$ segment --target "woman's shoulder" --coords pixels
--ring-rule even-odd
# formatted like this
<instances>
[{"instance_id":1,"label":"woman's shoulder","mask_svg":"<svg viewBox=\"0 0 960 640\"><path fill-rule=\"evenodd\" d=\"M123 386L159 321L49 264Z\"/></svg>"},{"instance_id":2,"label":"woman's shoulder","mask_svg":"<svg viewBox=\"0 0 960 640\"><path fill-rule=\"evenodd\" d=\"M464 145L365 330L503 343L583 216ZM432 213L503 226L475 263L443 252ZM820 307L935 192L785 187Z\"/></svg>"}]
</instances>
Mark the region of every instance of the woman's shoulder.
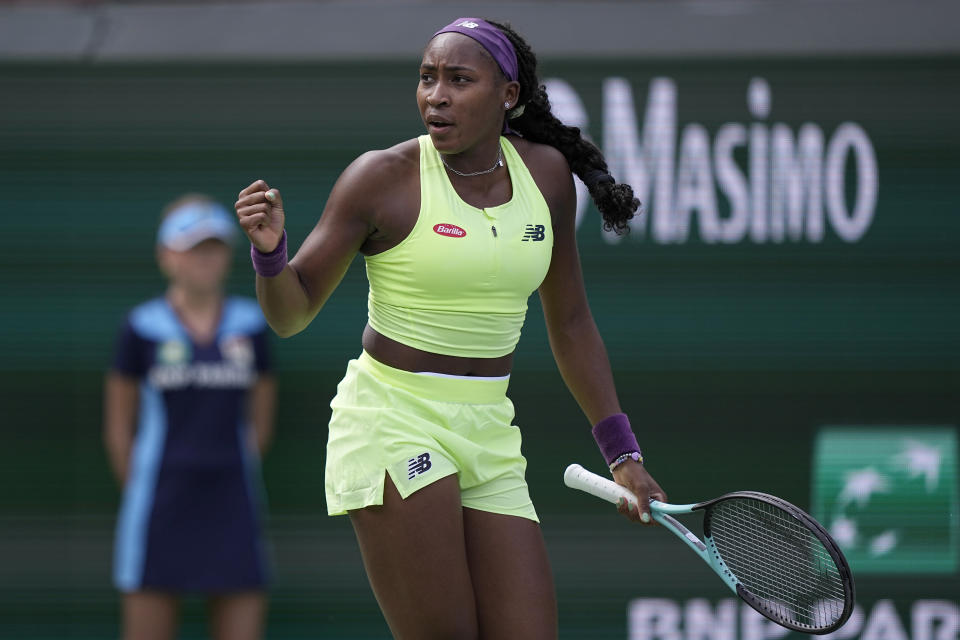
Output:
<instances>
[{"instance_id":1,"label":"woman's shoulder","mask_svg":"<svg viewBox=\"0 0 960 640\"><path fill-rule=\"evenodd\" d=\"M128 309L125 315L126 321L134 325L139 325L157 322L157 318L163 318L169 315L169 306L166 297L161 294L143 301Z\"/></svg>"},{"instance_id":2,"label":"woman's shoulder","mask_svg":"<svg viewBox=\"0 0 960 640\"><path fill-rule=\"evenodd\" d=\"M407 206L419 195L419 142L413 138L385 149L367 151L355 159L342 173L335 186L327 203L328 209L362 220L368 229L381 229L384 225L383 216L395 210L397 206Z\"/></svg>"},{"instance_id":3,"label":"woman's shoulder","mask_svg":"<svg viewBox=\"0 0 960 640\"><path fill-rule=\"evenodd\" d=\"M134 306L125 316L124 329L144 339L156 341L177 333L178 329L176 317L164 296L157 296Z\"/></svg>"},{"instance_id":4,"label":"woman's shoulder","mask_svg":"<svg viewBox=\"0 0 960 640\"><path fill-rule=\"evenodd\" d=\"M536 170L550 172L570 172L569 164L560 150L548 144L533 142L519 136L508 136L507 140L512 144L527 166L532 172Z\"/></svg>"},{"instance_id":5,"label":"woman's shoulder","mask_svg":"<svg viewBox=\"0 0 960 640\"><path fill-rule=\"evenodd\" d=\"M515 148L534 181L552 210L557 210L561 207L568 206L570 202L575 202L575 191L570 167L562 152L551 145L533 142L516 136L509 136L508 140Z\"/></svg>"},{"instance_id":6,"label":"woman's shoulder","mask_svg":"<svg viewBox=\"0 0 960 640\"><path fill-rule=\"evenodd\" d=\"M393 179L409 176L410 171L419 171L419 143L417 138L404 141L386 149L370 150L357 157L345 172L360 177L376 178L382 181L387 182Z\"/></svg>"}]
</instances>

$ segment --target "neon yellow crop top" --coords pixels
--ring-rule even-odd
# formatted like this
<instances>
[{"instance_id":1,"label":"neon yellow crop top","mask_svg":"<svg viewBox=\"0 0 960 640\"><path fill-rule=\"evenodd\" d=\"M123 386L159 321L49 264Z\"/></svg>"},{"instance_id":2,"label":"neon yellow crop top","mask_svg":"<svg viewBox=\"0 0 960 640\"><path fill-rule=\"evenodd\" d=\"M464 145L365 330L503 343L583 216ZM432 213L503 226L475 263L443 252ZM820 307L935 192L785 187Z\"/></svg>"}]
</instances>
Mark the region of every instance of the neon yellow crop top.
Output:
<instances>
[{"instance_id":1,"label":"neon yellow crop top","mask_svg":"<svg viewBox=\"0 0 960 640\"><path fill-rule=\"evenodd\" d=\"M381 334L409 346L432 353L466 357L497 357L512 353L519 339L530 295L541 285L549 267L554 242L548 205L516 150L506 138L501 137L504 158L512 183L512 200L499 206L479 209L464 202L454 189L428 134L419 137L421 204L418 220L409 235L395 247L365 259L369 283L368 312L369 325Z\"/></svg>"}]
</instances>

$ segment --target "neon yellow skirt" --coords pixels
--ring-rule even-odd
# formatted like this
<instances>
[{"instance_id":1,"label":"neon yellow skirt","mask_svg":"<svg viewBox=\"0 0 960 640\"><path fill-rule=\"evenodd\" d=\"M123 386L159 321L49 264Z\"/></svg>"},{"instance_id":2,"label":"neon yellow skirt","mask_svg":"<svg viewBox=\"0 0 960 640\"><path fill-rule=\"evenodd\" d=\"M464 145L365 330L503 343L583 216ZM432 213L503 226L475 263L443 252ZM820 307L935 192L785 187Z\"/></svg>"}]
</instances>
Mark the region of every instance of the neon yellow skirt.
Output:
<instances>
[{"instance_id":1,"label":"neon yellow skirt","mask_svg":"<svg viewBox=\"0 0 960 640\"><path fill-rule=\"evenodd\" d=\"M525 479L526 460L521 454L521 436L519 428L511 424L515 409L506 394L509 378L479 378L408 372L383 365L364 352L349 364L331 405L332 410L327 447L325 489L328 514L337 515L368 506L383 504L384 474L388 472L403 499L419 489L448 475L457 474L464 507L522 517L539 522Z\"/></svg>"}]
</instances>

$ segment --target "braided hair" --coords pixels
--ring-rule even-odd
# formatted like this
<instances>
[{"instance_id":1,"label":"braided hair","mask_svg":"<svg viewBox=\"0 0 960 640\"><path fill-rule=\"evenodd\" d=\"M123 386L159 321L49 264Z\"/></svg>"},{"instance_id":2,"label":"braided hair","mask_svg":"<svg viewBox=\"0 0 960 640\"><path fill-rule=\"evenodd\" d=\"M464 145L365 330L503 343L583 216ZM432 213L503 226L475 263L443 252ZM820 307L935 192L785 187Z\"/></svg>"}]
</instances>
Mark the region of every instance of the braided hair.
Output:
<instances>
[{"instance_id":1,"label":"braided hair","mask_svg":"<svg viewBox=\"0 0 960 640\"><path fill-rule=\"evenodd\" d=\"M609 173L607 164L600 149L582 136L579 128L565 125L553 115L545 87L537 76L537 59L530 47L508 24L485 20L490 24L502 31L516 49L518 68L519 93L517 105L507 113L510 128L521 134L527 140L552 146L560 151L566 159L572 171L584 182L603 219L603 229L621 234L629 232L629 221L634 215L640 204L629 184L617 184Z\"/></svg>"}]
</instances>

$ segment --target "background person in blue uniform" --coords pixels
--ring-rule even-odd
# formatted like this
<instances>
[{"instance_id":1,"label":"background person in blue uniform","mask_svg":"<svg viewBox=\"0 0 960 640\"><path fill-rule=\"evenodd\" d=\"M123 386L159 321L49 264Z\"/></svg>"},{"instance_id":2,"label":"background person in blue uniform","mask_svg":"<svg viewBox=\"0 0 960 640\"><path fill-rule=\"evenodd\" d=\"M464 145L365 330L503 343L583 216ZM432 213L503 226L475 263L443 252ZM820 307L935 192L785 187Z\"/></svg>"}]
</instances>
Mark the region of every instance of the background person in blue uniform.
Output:
<instances>
[{"instance_id":1,"label":"background person in blue uniform","mask_svg":"<svg viewBox=\"0 0 960 640\"><path fill-rule=\"evenodd\" d=\"M112 367L106 379L104 439L112 468L124 491L117 525L114 561L114 582L123 595L123 637L129 640L174 638L177 631L181 595L198 594L208 597L212 636L219 639L242 640L261 637L266 613L266 567L262 534L259 459L271 439L276 386L269 372L265 322L256 301L224 296L223 285L229 269L236 223L222 206L203 196L187 195L167 207L157 237L157 260L170 285L164 295L139 305L129 313L119 335Z\"/></svg>"}]
</instances>

